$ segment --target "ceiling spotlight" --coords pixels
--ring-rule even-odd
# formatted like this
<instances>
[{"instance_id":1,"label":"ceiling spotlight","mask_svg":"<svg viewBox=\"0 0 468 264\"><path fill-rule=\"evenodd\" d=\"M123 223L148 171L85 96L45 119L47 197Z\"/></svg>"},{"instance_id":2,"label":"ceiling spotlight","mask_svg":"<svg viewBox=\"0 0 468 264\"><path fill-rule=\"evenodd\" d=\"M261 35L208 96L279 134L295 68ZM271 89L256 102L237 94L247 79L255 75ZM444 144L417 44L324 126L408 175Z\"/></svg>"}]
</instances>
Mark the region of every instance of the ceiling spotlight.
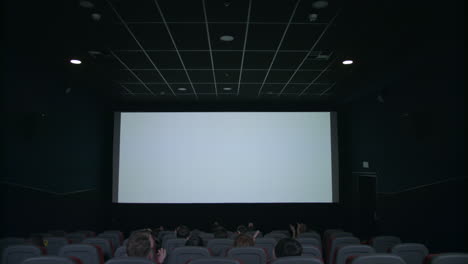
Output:
<instances>
[{"instance_id":1,"label":"ceiling spotlight","mask_svg":"<svg viewBox=\"0 0 468 264\"><path fill-rule=\"evenodd\" d=\"M76 59L72 59L71 58L70 63L75 64L77 65L82 63L80 60Z\"/></svg>"},{"instance_id":2,"label":"ceiling spotlight","mask_svg":"<svg viewBox=\"0 0 468 264\"><path fill-rule=\"evenodd\" d=\"M312 3L313 8L319 9L326 8L328 5L328 1L320 0L318 1L316 1Z\"/></svg>"},{"instance_id":3,"label":"ceiling spotlight","mask_svg":"<svg viewBox=\"0 0 468 264\"><path fill-rule=\"evenodd\" d=\"M352 60L345 60L341 63L345 65L349 65L353 64L353 61Z\"/></svg>"},{"instance_id":4,"label":"ceiling spotlight","mask_svg":"<svg viewBox=\"0 0 468 264\"><path fill-rule=\"evenodd\" d=\"M186 91L187 89L183 87L181 87L176 90L182 91Z\"/></svg>"},{"instance_id":5,"label":"ceiling spotlight","mask_svg":"<svg viewBox=\"0 0 468 264\"><path fill-rule=\"evenodd\" d=\"M99 21L101 18L101 14L97 13L93 13L92 15L91 13L91 18L95 21Z\"/></svg>"},{"instance_id":6,"label":"ceiling spotlight","mask_svg":"<svg viewBox=\"0 0 468 264\"><path fill-rule=\"evenodd\" d=\"M221 41L230 42L234 40L234 37L229 35L224 35L220 37L220 39Z\"/></svg>"},{"instance_id":7,"label":"ceiling spotlight","mask_svg":"<svg viewBox=\"0 0 468 264\"><path fill-rule=\"evenodd\" d=\"M308 17L309 21L310 22L315 22L317 20L318 16L318 14L312 13L311 15L310 13Z\"/></svg>"},{"instance_id":8,"label":"ceiling spotlight","mask_svg":"<svg viewBox=\"0 0 468 264\"><path fill-rule=\"evenodd\" d=\"M230 87L224 87L223 90L227 91L231 91L233 89Z\"/></svg>"}]
</instances>

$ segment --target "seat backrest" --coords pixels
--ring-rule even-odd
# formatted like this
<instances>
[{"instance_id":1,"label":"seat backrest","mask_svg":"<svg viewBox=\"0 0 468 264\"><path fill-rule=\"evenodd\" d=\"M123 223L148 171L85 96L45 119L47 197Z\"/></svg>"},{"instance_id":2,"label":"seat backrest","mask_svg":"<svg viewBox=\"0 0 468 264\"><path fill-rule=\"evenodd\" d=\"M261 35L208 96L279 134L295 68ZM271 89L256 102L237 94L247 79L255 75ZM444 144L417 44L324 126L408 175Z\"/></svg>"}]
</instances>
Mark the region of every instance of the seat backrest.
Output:
<instances>
[{"instance_id":1,"label":"seat backrest","mask_svg":"<svg viewBox=\"0 0 468 264\"><path fill-rule=\"evenodd\" d=\"M346 246L339 247L337 250L335 255L333 264L346 264L346 259L347 261L348 257L354 256L358 256L370 254L375 254L375 250L371 246L365 245L344 245Z\"/></svg>"},{"instance_id":2,"label":"seat backrest","mask_svg":"<svg viewBox=\"0 0 468 264\"><path fill-rule=\"evenodd\" d=\"M75 257L81 260L83 264L104 264L104 258L103 253L100 248L100 247L92 245L86 244L73 244L67 245L62 247L59 252L59 256L66 257Z\"/></svg>"},{"instance_id":3,"label":"seat backrest","mask_svg":"<svg viewBox=\"0 0 468 264\"><path fill-rule=\"evenodd\" d=\"M96 237L97 238L88 238L82 241L83 244L88 244L98 246L103 250L105 260L112 258L114 254L111 244L112 243L108 240L109 239Z\"/></svg>"},{"instance_id":4,"label":"seat backrest","mask_svg":"<svg viewBox=\"0 0 468 264\"><path fill-rule=\"evenodd\" d=\"M165 244L163 242L163 248L165 248L167 252L167 254L171 254L174 249L176 248L185 246L186 240L186 239L181 238L177 239L177 238L175 239L171 239L167 240Z\"/></svg>"},{"instance_id":5,"label":"seat backrest","mask_svg":"<svg viewBox=\"0 0 468 264\"><path fill-rule=\"evenodd\" d=\"M264 235L264 238L272 238L276 240L277 241L278 241L284 238L288 238L289 237L285 234L281 232L271 233L271 232L269 233Z\"/></svg>"},{"instance_id":6,"label":"seat backrest","mask_svg":"<svg viewBox=\"0 0 468 264\"><path fill-rule=\"evenodd\" d=\"M206 258L211 256L209 250L206 248L202 247L186 246L187 247L183 247L175 248L172 252L168 259L168 264L185 264L190 260L192 260L200 258Z\"/></svg>"},{"instance_id":7,"label":"seat backrest","mask_svg":"<svg viewBox=\"0 0 468 264\"><path fill-rule=\"evenodd\" d=\"M390 253L400 256L407 264L421 264L425 261L424 260L429 253L429 252L426 246L422 244L416 243L403 243L401 244L395 245L390 251Z\"/></svg>"},{"instance_id":8,"label":"seat backrest","mask_svg":"<svg viewBox=\"0 0 468 264\"><path fill-rule=\"evenodd\" d=\"M272 264L323 264L323 263L322 259L314 257L294 256L290 257L282 257L277 259L272 262Z\"/></svg>"},{"instance_id":9,"label":"seat backrest","mask_svg":"<svg viewBox=\"0 0 468 264\"><path fill-rule=\"evenodd\" d=\"M306 246L303 246L302 256L309 257L313 257L322 258L322 254L320 249L314 246L304 245Z\"/></svg>"},{"instance_id":10,"label":"seat backrest","mask_svg":"<svg viewBox=\"0 0 468 264\"><path fill-rule=\"evenodd\" d=\"M464 264L468 263L468 254L464 253L442 253L444 254L429 255L427 259L428 260L428 264Z\"/></svg>"},{"instance_id":11,"label":"seat backrest","mask_svg":"<svg viewBox=\"0 0 468 264\"><path fill-rule=\"evenodd\" d=\"M267 238L263 237L265 238L259 238L255 240L255 244L254 247L266 249L268 255L267 256L267 257L270 261L274 256L273 252L277 242L275 239L271 238Z\"/></svg>"},{"instance_id":12,"label":"seat backrest","mask_svg":"<svg viewBox=\"0 0 468 264\"><path fill-rule=\"evenodd\" d=\"M77 244L81 243L85 238L86 240L87 235L85 233L81 232L75 232L71 233L66 234L66 236L64 237L71 241L72 244Z\"/></svg>"},{"instance_id":13,"label":"seat backrest","mask_svg":"<svg viewBox=\"0 0 468 264\"><path fill-rule=\"evenodd\" d=\"M119 241L117 242L119 243L118 246L119 246L123 243L124 239L124 236L122 232L118 230L107 230L101 233L108 234L115 234Z\"/></svg>"},{"instance_id":14,"label":"seat backrest","mask_svg":"<svg viewBox=\"0 0 468 264\"><path fill-rule=\"evenodd\" d=\"M176 239L177 237L175 233L168 233L170 234L166 234L162 239L162 241L161 239L163 245L167 243L168 240L172 239Z\"/></svg>"},{"instance_id":15,"label":"seat backrest","mask_svg":"<svg viewBox=\"0 0 468 264\"><path fill-rule=\"evenodd\" d=\"M377 254L366 255L358 256L352 259L351 264L402 264L406 264L404 260L400 257L392 254L382 254L377 253Z\"/></svg>"},{"instance_id":16,"label":"seat backrest","mask_svg":"<svg viewBox=\"0 0 468 264\"><path fill-rule=\"evenodd\" d=\"M344 232L340 231L341 232L334 232L332 233L327 237L325 245L324 244L325 250L326 255L327 253L327 259L328 257L328 253L330 253L331 245L332 247L332 242L335 238L344 237L352 237L353 235L353 234L348 232Z\"/></svg>"},{"instance_id":17,"label":"seat backrest","mask_svg":"<svg viewBox=\"0 0 468 264\"><path fill-rule=\"evenodd\" d=\"M306 245L310 246L314 246L319 248L321 249L322 247L320 239L318 239L314 237L309 237L311 238L297 238L297 240L302 246L306 246Z\"/></svg>"},{"instance_id":18,"label":"seat backrest","mask_svg":"<svg viewBox=\"0 0 468 264\"><path fill-rule=\"evenodd\" d=\"M201 258L195 259L189 262L189 264L240 264L242 263L238 260L233 259L229 258L221 257L209 257L207 258Z\"/></svg>"},{"instance_id":19,"label":"seat backrest","mask_svg":"<svg viewBox=\"0 0 468 264\"><path fill-rule=\"evenodd\" d=\"M321 241L321 237L317 232L313 231L308 231L310 232L305 232L298 235L298 238L315 238L319 240L320 241Z\"/></svg>"},{"instance_id":20,"label":"seat backrest","mask_svg":"<svg viewBox=\"0 0 468 264\"><path fill-rule=\"evenodd\" d=\"M378 236L371 239L370 244L375 249L377 253L386 253L394 246L401 243L401 239L395 236Z\"/></svg>"},{"instance_id":21,"label":"seat backrest","mask_svg":"<svg viewBox=\"0 0 468 264\"><path fill-rule=\"evenodd\" d=\"M22 264L77 264L71 259L66 257L50 256L39 256L41 257L37 257L29 258L23 261Z\"/></svg>"},{"instance_id":22,"label":"seat backrest","mask_svg":"<svg viewBox=\"0 0 468 264\"><path fill-rule=\"evenodd\" d=\"M44 240L44 244L46 247L48 256L49 255L58 255L60 248L64 246L69 244L69 240L63 237L45 237Z\"/></svg>"},{"instance_id":23,"label":"seat backrest","mask_svg":"<svg viewBox=\"0 0 468 264\"><path fill-rule=\"evenodd\" d=\"M345 232L341 229L328 229L324 231L323 235L322 239L323 237L323 242L326 246L326 244L328 241L328 240L332 234L340 232Z\"/></svg>"},{"instance_id":24,"label":"seat backrest","mask_svg":"<svg viewBox=\"0 0 468 264\"><path fill-rule=\"evenodd\" d=\"M240 247L238 248L232 248L228 251L227 256L227 257L235 259L241 260L243 264L266 264L267 262L267 258L266 254L264 250L260 248L250 247Z\"/></svg>"},{"instance_id":25,"label":"seat backrest","mask_svg":"<svg viewBox=\"0 0 468 264\"><path fill-rule=\"evenodd\" d=\"M163 239L165 235L170 234L174 234L175 237L174 231L164 230L162 232L161 230L158 234L158 239L162 241L162 239Z\"/></svg>"},{"instance_id":26,"label":"seat backrest","mask_svg":"<svg viewBox=\"0 0 468 264\"><path fill-rule=\"evenodd\" d=\"M211 251L214 256L221 256L225 251L233 246L234 242L234 240L230 239L211 239L210 241L209 239L207 246Z\"/></svg>"},{"instance_id":27,"label":"seat backrest","mask_svg":"<svg viewBox=\"0 0 468 264\"><path fill-rule=\"evenodd\" d=\"M347 245L360 244L360 240L356 237L350 237L344 236L346 237L340 237L334 238L330 241L331 245L327 255L327 262L328 264L332 264L337 250L337 248Z\"/></svg>"},{"instance_id":28,"label":"seat backrest","mask_svg":"<svg viewBox=\"0 0 468 264\"><path fill-rule=\"evenodd\" d=\"M154 262L148 259L139 257L120 257L118 258L114 258L110 260L109 260L104 264L154 264Z\"/></svg>"},{"instance_id":29,"label":"seat backrest","mask_svg":"<svg viewBox=\"0 0 468 264\"><path fill-rule=\"evenodd\" d=\"M99 234L98 234L97 238L107 239L111 244L111 248L114 249L120 246L119 236L118 234L106 233L101 233Z\"/></svg>"},{"instance_id":30,"label":"seat backrest","mask_svg":"<svg viewBox=\"0 0 468 264\"><path fill-rule=\"evenodd\" d=\"M3 252L3 250L9 246L25 244L25 240L24 238L14 237L8 237L0 239L0 261L2 260Z\"/></svg>"},{"instance_id":31,"label":"seat backrest","mask_svg":"<svg viewBox=\"0 0 468 264\"><path fill-rule=\"evenodd\" d=\"M114 254L114 257L123 257L127 256L127 251L125 250L127 250L126 246L122 246L118 248L117 249Z\"/></svg>"},{"instance_id":32,"label":"seat backrest","mask_svg":"<svg viewBox=\"0 0 468 264\"><path fill-rule=\"evenodd\" d=\"M9 246L3 250L2 263L3 264L20 264L25 260L29 258L42 256L41 255L42 253L40 248L32 245L11 245L13 246Z\"/></svg>"}]
</instances>

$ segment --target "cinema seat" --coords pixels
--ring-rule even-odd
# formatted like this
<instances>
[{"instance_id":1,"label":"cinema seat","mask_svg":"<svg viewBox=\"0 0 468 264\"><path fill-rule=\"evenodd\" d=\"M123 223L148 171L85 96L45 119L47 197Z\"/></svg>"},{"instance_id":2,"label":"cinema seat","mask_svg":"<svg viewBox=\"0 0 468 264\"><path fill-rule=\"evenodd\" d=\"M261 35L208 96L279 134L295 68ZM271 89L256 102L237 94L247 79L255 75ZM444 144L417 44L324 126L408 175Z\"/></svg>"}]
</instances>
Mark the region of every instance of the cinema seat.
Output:
<instances>
[{"instance_id":1,"label":"cinema seat","mask_svg":"<svg viewBox=\"0 0 468 264\"><path fill-rule=\"evenodd\" d=\"M209 241L208 242L207 247L210 249L214 257L215 256L219 256L223 255L226 251L227 250L233 246L234 242L234 240L230 239L213 239Z\"/></svg>"},{"instance_id":2,"label":"cinema seat","mask_svg":"<svg viewBox=\"0 0 468 264\"><path fill-rule=\"evenodd\" d=\"M115 252L114 253L114 257L123 257L127 256L127 251L125 250L127 250L126 246L122 246L118 248L117 248Z\"/></svg>"},{"instance_id":3,"label":"cinema seat","mask_svg":"<svg viewBox=\"0 0 468 264\"><path fill-rule=\"evenodd\" d=\"M204 246L207 246L209 240L214 239L214 234L210 233L206 233L202 232L201 233L197 234L201 237L203 241Z\"/></svg>"},{"instance_id":4,"label":"cinema seat","mask_svg":"<svg viewBox=\"0 0 468 264\"><path fill-rule=\"evenodd\" d=\"M145 258L135 257L123 257L119 258L114 258L110 260L109 260L104 264L155 264L154 262L150 260Z\"/></svg>"},{"instance_id":5,"label":"cinema seat","mask_svg":"<svg viewBox=\"0 0 468 264\"><path fill-rule=\"evenodd\" d=\"M429 253L429 252L426 246L422 244L414 243L404 243L396 245L395 246L391 248L390 253L400 256L407 264L423 264L424 260Z\"/></svg>"},{"instance_id":6,"label":"cinema seat","mask_svg":"<svg viewBox=\"0 0 468 264\"><path fill-rule=\"evenodd\" d=\"M468 262L468 254L464 253L444 253L442 254L437 254L429 255L426 257L425 264L467 264Z\"/></svg>"},{"instance_id":7,"label":"cinema seat","mask_svg":"<svg viewBox=\"0 0 468 264\"><path fill-rule=\"evenodd\" d=\"M320 241L321 241L321 237L318 233L314 231L309 231L311 232L305 232L298 235L298 238L315 238L319 240Z\"/></svg>"},{"instance_id":8,"label":"cinema seat","mask_svg":"<svg viewBox=\"0 0 468 264\"><path fill-rule=\"evenodd\" d=\"M177 238L175 239L170 239L164 242L162 246L162 247L166 249L167 253L167 254L171 254L174 249L176 248L185 246L186 240L186 239L181 238Z\"/></svg>"},{"instance_id":9,"label":"cinema seat","mask_svg":"<svg viewBox=\"0 0 468 264\"><path fill-rule=\"evenodd\" d=\"M297 238L297 241L303 246L314 246L321 249L322 247L320 240L316 238Z\"/></svg>"},{"instance_id":10,"label":"cinema seat","mask_svg":"<svg viewBox=\"0 0 468 264\"><path fill-rule=\"evenodd\" d=\"M119 243L116 247L120 246L120 244L121 246L124 240L124 236L122 232L118 230L107 230L101 233L102 234L115 234L118 238L118 243Z\"/></svg>"},{"instance_id":11,"label":"cinema seat","mask_svg":"<svg viewBox=\"0 0 468 264\"><path fill-rule=\"evenodd\" d=\"M340 232L345 232L341 229L328 229L324 231L323 238L323 243L326 243L329 238L332 234Z\"/></svg>"},{"instance_id":12,"label":"cinema seat","mask_svg":"<svg viewBox=\"0 0 468 264\"><path fill-rule=\"evenodd\" d=\"M348 264L406 264L404 260L400 257L392 254L371 254L373 255L368 255L358 256L350 259L350 261L346 263Z\"/></svg>"},{"instance_id":13,"label":"cinema seat","mask_svg":"<svg viewBox=\"0 0 468 264\"><path fill-rule=\"evenodd\" d=\"M167 243L168 240L173 239L177 239L177 238L176 234L172 233L168 234L166 234L162 239L162 241L161 239L163 246L166 242Z\"/></svg>"},{"instance_id":14,"label":"cinema seat","mask_svg":"<svg viewBox=\"0 0 468 264\"><path fill-rule=\"evenodd\" d=\"M45 237L44 240L44 244L46 245L47 253L48 255L52 255L54 256L58 255L60 248L70 243L69 240L63 237Z\"/></svg>"},{"instance_id":15,"label":"cinema seat","mask_svg":"<svg viewBox=\"0 0 468 264\"><path fill-rule=\"evenodd\" d=\"M260 249L262 248L248 247L240 247L238 248L231 248L227 253L227 257L235 259L241 260L243 264L266 264L267 262L266 250Z\"/></svg>"},{"instance_id":16,"label":"cinema seat","mask_svg":"<svg viewBox=\"0 0 468 264\"><path fill-rule=\"evenodd\" d=\"M294 256L290 257L285 257L279 258L273 261L272 264L323 264L323 260L319 258L311 257L297 256Z\"/></svg>"},{"instance_id":17,"label":"cinema seat","mask_svg":"<svg viewBox=\"0 0 468 264\"><path fill-rule=\"evenodd\" d=\"M86 235L86 237L95 237L96 235L97 234L93 231L89 230L80 230L75 232L76 233L82 233Z\"/></svg>"},{"instance_id":18,"label":"cinema seat","mask_svg":"<svg viewBox=\"0 0 468 264\"><path fill-rule=\"evenodd\" d=\"M371 239L369 244L375 249L377 253L388 253L391 248L396 245L401 243L401 239L395 236L378 236Z\"/></svg>"},{"instance_id":19,"label":"cinema seat","mask_svg":"<svg viewBox=\"0 0 468 264\"><path fill-rule=\"evenodd\" d=\"M256 231L250 231L246 232L246 234L252 237L255 235ZM260 231L256 238L259 238L263 237L262 231L261 233Z\"/></svg>"},{"instance_id":20,"label":"cinema seat","mask_svg":"<svg viewBox=\"0 0 468 264\"><path fill-rule=\"evenodd\" d=\"M333 238L332 236L332 240L330 242L330 249L328 250L327 257L327 262L328 264L332 264L333 262L334 257L338 248L347 245L353 245L360 244L360 240L356 237L341 237Z\"/></svg>"},{"instance_id":21,"label":"cinema seat","mask_svg":"<svg viewBox=\"0 0 468 264\"><path fill-rule=\"evenodd\" d=\"M42 252L40 248L32 245L11 245L13 246L9 246L3 250L2 260L2 264L20 264L25 260L29 258L42 256Z\"/></svg>"},{"instance_id":22,"label":"cinema seat","mask_svg":"<svg viewBox=\"0 0 468 264\"><path fill-rule=\"evenodd\" d=\"M99 237L95 238L88 238L82 241L83 244L88 244L98 246L102 249L104 255L104 259L106 260L112 258L114 254L113 255L114 251L112 247L111 243L108 239L104 238L100 238Z\"/></svg>"},{"instance_id":23,"label":"cinema seat","mask_svg":"<svg viewBox=\"0 0 468 264\"><path fill-rule=\"evenodd\" d=\"M187 247L182 247L176 248L172 251L170 256L169 256L167 264L186 264L188 261L200 258L206 258L211 257L210 253L208 249L203 247L199 247L185 246Z\"/></svg>"},{"instance_id":24,"label":"cinema seat","mask_svg":"<svg viewBox=\"0 0 468 264\"><path fill-rule=\"evenodd\" d=\"M73 244L78 244L82 242L83 240L87 238L87 235L85 233L81 232L72 232L74 233L70 233L66 234L65 238L69 240Z\"/></svg>"},{"instance_id":25,"label":"cinema seat","mask_svg":"<svg viewBox=\"0 0 468 264\"><path fill-rule=\"evenodd\" d=\"M72 245L67 245L61 248L59 252L59 256L66 257L75 257L81 260L83 264L104 264L104 256L101 248L98 246L86 244L70 244Z\"/></svg>"},{"instance_id":26,"label":"cinema seat","mask_svg":"<svg viewBox=\"0 0 468 264\"><path fill-rule=\"evenodd\" d=\"M266 238L272 238L276 240L277 241L278 241L284 238L288 238L289 237L285 234L281 232L272 232L267 234L263 237Z\"/></svg>"},{"instance_id":27,"label":"cinema seat","mask_svg":"<svg viewBox=\"0 0 468 264\"><path fill-rule=\"evenodd\" d=\"M109 241L112 249L112 252L118 247L120 246L119 238L117 234L103 233L99 233L101 234L98 234L97 238L105 239Z\"/></svg>"},{"instance_id":28,"label":"cinema seat","mask_svg":"<svg viewBox=\"0 0 468 264\"><path fill-rule=\"evenodd\" d=\"M238 260L228 258L220 257L210 257L208 258L201 258L193 260L192 260L186 264L243 264Z\"/></svg>"},{"instance_id":29,"label":"cinema seat","mask_svg":"<svg viewBox=\"0 0 468 264\"><path fill-rule=\"evenodd\" d=\"M39 256L41 257L37 257L29 258L23 261L22 264L82 264L80 260L79 259L75 259L75 260L71 258L54 256Z\"/></svg>"},{"instance_id":30,"label":"cinema seat","mask_svg":"<svg viewBox=\"0 0 468 264\"><path fill-rule=\"evenodd\" d=\"M0 239L0 261L1 261L3 254L3 250L9 246L25 244L25 240L24 238L14 237L8 237Z\"/></svg>"},{"instance_id":31,"label":"cinema seat","mask_svg":"<svg viewBox=\"0 0 468 264\"><path fill-rule=\"evenodd\" d=\"M162 239L163 239L165 235L170 234L174 234L174 231L164 230L162 232L161 230L158 234L158 239L162 241Z\"/></svg>"},{"instance_id":32,"label":"cinema seat","mask_svg":"<svg viewBox=\"0 0 468 264\"><path fill-rule=\"evenodd\" d=\"M322 258L322 254L320 249L314 246L306 245L304 246L303 247L302 256L307 257L313 257Z\"/></svg>"},{"instance_id":33,"label":"cinema seat","mask_svg":"<svg viewBox=\"0 0 468 264\"><path fill-rule=\"evenodd\" d=\"M263 237L265 238L259 238L255 240L255 244L254 247L259 248L265 249L267 253L267 257L270 261L274 256L273 252L277 242L275 239L271 238L267 238Z\"/></svg>"},{"instance_id":34,"label":"cinema seat","mask_svg":"<svg viewBox=\"0 0 468 264\"><path fill-rule=\"evenodd\" d=\"M346 264L346 259L347 261L348 257L354 256L358 256L371 254L375 254L375 249L370 246L366 245L346 245L338 248L335 252L334 260L332 264Z\"/></svg>"}]
</instances>

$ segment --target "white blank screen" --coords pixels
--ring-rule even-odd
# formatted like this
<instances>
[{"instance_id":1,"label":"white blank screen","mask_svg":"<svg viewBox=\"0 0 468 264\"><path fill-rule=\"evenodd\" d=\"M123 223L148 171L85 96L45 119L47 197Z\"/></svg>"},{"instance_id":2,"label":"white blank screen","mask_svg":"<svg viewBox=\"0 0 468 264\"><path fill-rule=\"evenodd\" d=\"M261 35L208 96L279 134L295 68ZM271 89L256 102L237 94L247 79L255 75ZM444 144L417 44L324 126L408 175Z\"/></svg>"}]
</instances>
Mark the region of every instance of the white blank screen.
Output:
<instances>
[{"instance_id":1,"label":"white blank screen","mask_svg":"<svg viewBox=\"0 0 468 264\"><path fill-rule=\"evenodd\" d=\"M322 203L333 202L332 143L332 115L328 112L181 112L135 113L120 113L120 124L116 128L118 137L115 151L117 158L114 177L114 202L123 203Z\"/></svg>"}]
</instances>

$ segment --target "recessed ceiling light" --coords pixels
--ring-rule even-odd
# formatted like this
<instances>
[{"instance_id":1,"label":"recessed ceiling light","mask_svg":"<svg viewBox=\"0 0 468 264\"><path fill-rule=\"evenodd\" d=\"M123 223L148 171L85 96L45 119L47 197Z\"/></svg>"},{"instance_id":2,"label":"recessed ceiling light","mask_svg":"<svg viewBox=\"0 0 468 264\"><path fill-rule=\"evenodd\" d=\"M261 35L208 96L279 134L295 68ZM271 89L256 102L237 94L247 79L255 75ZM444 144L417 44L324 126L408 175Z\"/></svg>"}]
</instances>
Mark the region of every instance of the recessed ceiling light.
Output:
<instances>
[{"instance_id":1,"label":"recessed ceiling light","mask_svg":"<svg viewBox=\"0 0 468 264\"><path fill-rule=\"evenodd\" d=\"M71 58L70 63L74 64L78 64L77 65L82 63L80 60L76 59L72 59Z\"/></svg>"},{"instance_id":2,"label":"recessed ceiling light","mask_svg":"<svg viewBox=\"0 0 468 264\"><path fill-rule=\"evenodd\" d=\"M349 65L353 64L353 61L351 60L344 60L342 63L345 65Z\"/></svg>"},{"instance_id":3,"label":"recessed ceiling light","mask_svg":"<svg viewBox=\"0 0 468 264\"><path fill-rule=\"evenodd\" d=\"M231 91L233 89L230 87L224 87L223 90L227 91Z\"/></svg>"},{"instance_id":4,"label":"recessed ceiling light","mask_svg":"<svg viewBox=\"0 0 468 264\"><path fill-rule=\"evenodd\" d=\"M319 9L326 8L328 5L328 1L320 0L318 1L316 1L312 3L313 8Z\"/></svg>"},{"instance_id":5,"label":"recessed ceiling light","mask_svg":"<svg viewBox=\"0 0 468 264\"><path fill-rule=\"evenodd\" d=\"M234 40L234 37L229 35L224 35L220 37L220 39L221 41L230 42Z\"/></svg>"},{"instance_id":6,"label":"recessed ceiling light","mask_svg":"<svg viewBox=\"0 0 468 264\"><path fill-rule=\"evenodd\" d=\"M178 88L179 91L186 91L187 89L183 87Z\"/></svg>"},{"instance_id":7,"label":"recessed ceiling light","mask_svg":"<svg viewBox=\"0 0 468 264\"><path fill-rule=\"evenodd\" d=\"M94 8L94 4L92 2L83 0L79 2L80 6L84 8Z\"/></svg>"}]
</instances>

